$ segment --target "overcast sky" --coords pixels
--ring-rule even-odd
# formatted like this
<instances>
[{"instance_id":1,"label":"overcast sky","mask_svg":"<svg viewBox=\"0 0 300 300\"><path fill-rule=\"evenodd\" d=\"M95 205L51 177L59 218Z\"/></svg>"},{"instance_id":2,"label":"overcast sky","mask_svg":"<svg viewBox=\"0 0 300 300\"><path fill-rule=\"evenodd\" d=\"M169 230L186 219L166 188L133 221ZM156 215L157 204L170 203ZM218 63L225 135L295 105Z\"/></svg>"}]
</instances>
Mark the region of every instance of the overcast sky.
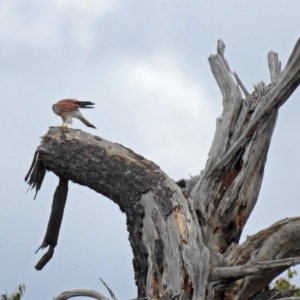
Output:
<instances>
[{"instance_id":1,"label":"overcast sky","mask_svg":"<svg viewBox=\"0 0 300 300\"><path fill-rule=\"evenodd\" d=\"M266 55L270 50L277 51L284 67L300 33L300 0L271 1L133 0L26 0L0 0L0 102L1 138L0 157L1 162L0 259L0 294L12 291L20 282L26 285L25 300L51 299L66 290L80 288L93 289L108 295L98 278L104 279L120 300L134 298L136 294L132 264L132 256L125 224L125 217L112 201L84 187L70 183L68 199L58 242L53 258L40 273L33 268L45 251L34 253L43 241L51 208L52 197L58 181L55 175L47 173L42 188L35 201L33 192L25 193L27 189L24 179L41 136L47 132L49 126L61 126L61 119L52 112L51 105L61 99L68 97L96 102L96 110L84 111L85 117L96 126L96 131L75 120L72 126L124 145L158 164L168 175L176 180L198 174L204 166L215 129L216 118L222 111L221 95L211 73L207 58L211 54L215 54L218 39L224 39L226 46L225 55L232 70L237 72L250 92L258 81L270 82ZM299 215L300 176L299 91L296 91L281 109L270 149L259 200L244 231L243 237L253 234L280 219Z\"/></svg>"}]
</instances>

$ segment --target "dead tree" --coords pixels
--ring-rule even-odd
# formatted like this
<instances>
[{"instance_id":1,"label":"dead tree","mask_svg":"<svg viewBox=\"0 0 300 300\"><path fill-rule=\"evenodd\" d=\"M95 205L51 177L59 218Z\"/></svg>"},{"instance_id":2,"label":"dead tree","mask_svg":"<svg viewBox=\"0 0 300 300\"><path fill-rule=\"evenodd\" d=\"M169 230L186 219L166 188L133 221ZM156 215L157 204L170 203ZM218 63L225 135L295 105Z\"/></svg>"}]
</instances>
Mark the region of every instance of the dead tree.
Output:
<instances>
[{"instance_id":1,"label":"dead tree","mask_svg":"<svg viewBox=\"0 0 300 300\"><path fill-rule=\"evenodd\" d=\"M300 40L298 40L283 72L276 53L271 52L267 55L271 77L271 83L267 85L262 82L254 86L254 91L249 94L236 73L232 73L224 56L225 44L218 40L217 53L208 57L211 69L223 96L223 113L217 120L217 128L205 168L200 174L190 179L185 179L175 182L154 163L120 144L116 144L99 137L74 129L51 128L42 139L26 179L30 185L38 191L41 186L46 171L51 171L58 176L60 182L54 196L53 207L46 235L40 248L49 247L48 251L36 267L39 271L53 255L57 240L67 194L69 180L90 188L114 201L127 216L127 227L134 258L133 263L139 298L158 299L233 299L237 300L277 298L269 290L266 294L260 293L275 277L291 266L300 263L300 217L282 220L250 237L244 243L239 245L239 239L243 229L256 203L262 182L267 155L279 109L298 86L300 82ZM291 296L281 292L280 297Z\"/></svg>"}]
</instances>

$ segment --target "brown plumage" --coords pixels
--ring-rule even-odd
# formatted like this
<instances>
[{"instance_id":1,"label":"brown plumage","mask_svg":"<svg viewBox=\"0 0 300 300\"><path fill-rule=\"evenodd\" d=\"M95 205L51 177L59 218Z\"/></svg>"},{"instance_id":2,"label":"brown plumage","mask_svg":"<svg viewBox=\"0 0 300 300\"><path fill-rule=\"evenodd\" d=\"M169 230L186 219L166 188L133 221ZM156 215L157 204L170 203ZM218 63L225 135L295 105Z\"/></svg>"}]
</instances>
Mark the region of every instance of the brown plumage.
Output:
<instances>
[{"instance_id":1,"label":"brown plumage","mask_svg":"<svg viewBox=\"0 0 300 300\"><path fill-rule=\"evenodd\" d=\"M61 117L63 121L63 123L61 127L67 127L68 124L72 124L72 118L77 118L82 121L87 127L97 128L85 119L79 110L79 108L95 108L92 106L96 104L89 101L79 101L75 99L63 99L65 100L61 100L56 103L52 105L53 112Z\"/></svg>"}]
</instances>

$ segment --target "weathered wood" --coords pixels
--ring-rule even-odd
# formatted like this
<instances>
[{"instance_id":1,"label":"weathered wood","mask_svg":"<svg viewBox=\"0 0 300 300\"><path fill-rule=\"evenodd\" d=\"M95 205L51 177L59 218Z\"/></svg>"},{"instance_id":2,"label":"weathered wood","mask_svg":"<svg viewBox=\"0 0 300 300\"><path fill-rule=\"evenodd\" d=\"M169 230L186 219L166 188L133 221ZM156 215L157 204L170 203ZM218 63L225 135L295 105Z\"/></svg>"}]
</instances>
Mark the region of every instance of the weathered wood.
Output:
<instances>
[{"instance_id":1,"label":"weathered wood","mask_svg":"<svg viewBox=\"0 0 300 300\"><path fill-rule=\"evenodd\" d=\"M108 291L110 295L113 300L117 300L117 299L113 292L112 291L104 281L100 278L99 277L100 280L106 288Z\"/></svg>"},{"instance_id":2,"label":"weathered wood","mask_svg":"<svg viewBox=\"0 0 300 300\"><path fill-rule=\"evenodd\" d=\"M227 63L224 59L223 53L210 56L209 60L212 71L223 95L223 113L217 121L217 129L206 166L190 194L194 200L198 215L205 221L202 227L205 244L212 250L224 253L232 243L238 243L242 230L256 203L260 189L267 155L272 135L276 122L279 107L284 103L299 84L300 68L300 44L298 40L288 64L280 75L278 65L271 63L270 71L277 76L274 84L266 87L263 83L258 85L250 97L243 99L237 84L235 84ZM270 61L274 55L270 55Z\"/></svg>"},{"instance_id":3,"label":"weathered wood","mask_svg":"<svg viewBox=\"0 0 300 300\"><path fill-rule=\"evenodd\" d=\"M258 294L251 298L251 300L279 300L283 298L291 299L286 297L292 297L298 290L276 290L272 289L274 290L270 290L262 292Z\"/></svg>"},{"instance_id":4,"label":"weathered wood","mask_svg":"<svg viewBox=\"0 0 300 300\"><path fill-rule=\"evenodd\" d=\"M215 267L210 270L209 281L215 282L220 281L226 279L240 279L252 275L257 275L271 270L275 272L279 270L280 274L282 272L282 268L288 268L296 265L300 263L300 257L295 257L293 258L268 261L258 262L251 262L247 264L229 267Z\"/></svg>"},{"instance_id":5,"label":"weathered wood","mask_svg":"<svg viewBox=\"0 0 300 300\"><path fill-rule=\"evenodd\" d=\"M134 254L134 267L139 297L148 296L154 298L169 299L178 294L182 298L203 299L208 275L209 252L202 242L201 230L195 213L192 200L184 197L179 187L158 166L139 155L121 145L115 144L98 137L73 129L62 130L58 128L51 128L42 139L39 149L39 156L47 170L54 172L57 176L89 187L97 192L107 196L119 205L120 209L126 213L129 238Z\"/></svg>"},{"instance_id":6,"label":"weathered wood","mask_svg":"<svg viewBox=\"0 0 300 300\"><path fill-rule=\"evenodd\" d=\"M25 182L27 182L31 188L31 189L35 189L36 191L34 199L36 198L37 194L41 187L46 171L42 161L40 160L39 159L39 151L37 150L34 155L32 163L28 172L26 176L25 177Z\"/></svg>"},{"instance_id":7,"label":"weathered wood","mask_svg":"<svg viewBox=\"0 0 300 300\"><path fill-rule=\"evenodd\" d=\"M280 221L250 237L242 244L232 248L225 255L229 263L233 265L243 265L249 262L261 262L273 260L275 264L279 260L289 258L294 258L300 256L300 217L288 218ZM282 267L281 269L275 268L271 270L262 271L253 276L249 276L241 281L242 288L239 291L236 299L245 299L254 295L268 285L271 281L288 268L289 267Z\"/></svg>"},{"instance_id":8,"label":"weathered wood","mask_svg":"<svg viewBox=\"0 0 300 300\"><path fill-rule=\"evenodd\" d=\"M271 78L271 82L274 84L279 77L281 72L281 63L278 58L278 54L272 51L271 50L268 54L268 61Z\"/></svg>"},{"instance_id":9,"label":"weathered wood","mask_svg":"<svg viewBox=\"0 0 300 300\"><path fill-rule=\"evenodd\" d=\"M54 252L55 246L51 246L53 245L49 246L48 250L47 251L38 262L35 267L36 270L39 271L43 269L46 264L50 261L54 254Z\"/></svg>"},{"instance_id":10,"label":"weathered wood","mask_svg":"<svg viewBox=\"0 0 300 300\"><path fill-rule=\"evenodd\" d=\"M63 293L53 299L54 300L66 300L71 298L80 297L88 297L93 298L99 300L110 300L103 295L102 294L95 291L82 289L77 289L79 290L75 290L63 292Z\"/></svg>"},{"instance_id":11,"label":"weathered wood","mask_svg":"<svg viewBox=\"0 0 300 300\"><path fill-rule=\"evenodd\" d=\"M80 297L78 296L88 297L100 300L110 300L107 298L102 294L98 292L93 290L77 289L78 290L67 291L62 293L58 296L53 299L54 300L66 300L71 298ZM112 291L104 281L100 278L99 278L108 291L110 295L112 300L118 300Z\"/></svg>"},{"instance_id":12,"label":"weathered wood","mask_svg":"<svg viewBox=\"0 0 300 300\"><path fill-rule=\"evenodd\" d=\"M64 210L67 198L68 190L68 180L62 177L60 177L59 181L59 185L58 185L54 194L51 213L43 243L37 250L36 253L41 249L50 246L48 251L37 264L35 267L37 270L41 270L48 262L52 257L54 253L54 248L56 247L58 239L60 229L63 217ZM37 169L39 166L38 161L36 165Z\"/></svg>"},{"instance_id":13,"label":"weathered wood","mask_svg":"<svg viewBox=\"0 0 300 300\"><path fill-rule=\"evenodd\" d=\"M43 138L38 149L38 168L31 168L26 178L36 191L40 188L46 170L51 171L59 177L88 187L114 201L127 216L127 225L134 258L133 262L139 298L146 297L150 299L239 300L256 299L256 294L269 284L272 279L290 266L299 262L300 218L285 219L251 237L241 245L237 245L243 229L256 203L260 189L266 160L279 109L298 86L300 82L300 40L298 40L285 68L281 73L281 64L276 53L270 51L268 59L272 84L267 85L262 82L254 86L254 91L249 93L236 72L232 73L224 56L225 44L218 40L217 54L209 57L211 69L223 96L223 113L217 120L217 128L205 168L199 175L187 180L183 179L176 183L170 178L156 165L129 149L78 130L70 129L51 128ZM244 100L241 89L246 96Z\"/></svg>"}]
</instances>

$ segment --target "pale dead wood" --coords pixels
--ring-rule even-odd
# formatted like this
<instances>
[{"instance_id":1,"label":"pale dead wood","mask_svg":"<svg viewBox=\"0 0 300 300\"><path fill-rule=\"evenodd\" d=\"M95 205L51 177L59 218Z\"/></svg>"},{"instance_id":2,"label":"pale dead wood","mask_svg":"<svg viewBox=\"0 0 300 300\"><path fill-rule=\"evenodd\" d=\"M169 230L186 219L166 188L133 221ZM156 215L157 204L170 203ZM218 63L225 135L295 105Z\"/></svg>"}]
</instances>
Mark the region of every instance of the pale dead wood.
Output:
<instances>
[{"instance_id":1,"label":"pale dead wood","mask_svg":"<svg viewBox=\"0 0 300 300\"><path fill-rule=\"evenodd\" d=\"M247 276L260 274L263 271L268 271L270 270L275 271L279 269L281 273L283 268L288 268L296 265L300 263L300 257L294 257L294 258L269 261L257 262L251 262L247 264L229 267L217 267L210 269L209 280L210 281L214 282L226 279L239 279L243 278Z\"/></svg>"},{"instance_id":2,"label":"pale dead wood","mask_svg":"<svg viewBox=\"0 0 300 300\"><path fill-rule=\"evenodd\" d=\"M236 80L236 81L241 89L242 89L243 92L247 99L248 98L250 97L250 95L242 82L238 76L236 72L233 73L233 74Z\"/></svg>"},{"instance_id":3,"label":"pale dead wood","mask_svg":"<svg viewBox=\"0 0 300 300\"><path fill-rule=\"evenodd\" d=\"M292 264L298 263L299 251L299 218L283 220L251 237L243 245L237 246L243 229L256 203L260 189L267 155L280 106L284 103L298 86L300 81L300 41L298 41L283 72L276 53L270 51L268 59L272 84L267 85L263 82L255 85L253 93L249 93L236 72L232 73L224 56L225 44L218 40L217 54L209 57L211 69L223 96L223 113L217 120L217 128L205 168L200 174L188 180L181 180L176 183L155 164L127 148L81 131L72 129L62 130L58 128L51 128L43 138L38 149L37 169L31 167L26 178L37 191L41 186L46 170L51 171L59 177L88 187L114 201L126 215L130 243L132 247L134 258L133 262L138 293L138 297L152 299L233 300L246 300L252 298L274 278ZM241 90L246 95L244 100Z\"/></svg>"},{"instance_id":4,"label":"pale dead wood","mask_svg":"<svg viewBox=\"0 0 300 300\"><path fill-rule=\"evenodd\" d=\"M256 203L260 189L267 155L277 118L279 107L284 103L299 84L300 68L300 48L298 41L288 64L280 74L279 62L273 62L274 54L270 55L270 72L278 77L275 83L267 86L263 83L257 85L254 92L247 99L243 99L238 86L235 82L229 69L228 64L224 59L224 53L209 56L209 60L212 71L223 96L223 113L217 120L217 128L206 166L196 184L190 180L186 180L186 186L192 185L193 189L189 192L195 203L197 213L200 217L205 243L211 250L224 253L232 243L238 243L242 230Z\"/></svg>"},{"instance_id":5,"label":"pale dead wood","mask_svg":"<svg viewBox=\"0 0 300 300\"><path fill-rule=\"evenodd\" d=\"M102 294L96 291L83 289L76 289L78 290L67 291L62 293L58 296L53 299L56 300L66 300L75 297L83 296L84 297L88 297L100 300L110 300L107 298ZM100 278L99 278L108 291L113 300L118 300L112 291L104 281Z\"/></svg>"},{"instance_id":6,"label":"pale dead wood","mask_svg":"<svg viewBox=\"0 0 300 300\"><path fill-rule=\"evenodd\" d=\"M227 261L233 265L243 265L250 262L256 263L261 262L270 261L272 260L275 264L283 259L291 258L291 261L300 256L300 217L294 218L287 218L277 222L268 228L263 230L252 236L248 237L244 243L235 247L225 254ZM274 268L270 270L262 270L255 275L246 278L242 280L241 286L236 299L245 299L254 295L268 285L271 281L288 268L288 266L282 266L280 269L280 262L279 264L279 268Z\"/></svg>"},{"instance_id":7,"label":"pale dead wood","mask_svg":"<svg viewBox=\"0 0 300 300\"><path fill-rule=\"evenodd\" d=\"M64 292L59 295L60 296L54 297L54 299L52 300L66 300L71 298L80 297L88 297L93 298L99 300L110 300L100 293L92 290L78 289L77 290L73 290Z\"/></svg>"},{"instance_id":8,"label":"pale dead wood","mask_svg":"<svg viewBox=\"0 0 300 300\"><path fill-rule=\"evenodd\" d=\"M268 54L268 61L271 78L271 82L274 83L279 78L281 71L281 63L278 58L278 54L272 51L271 50Z\"/></svg>"},{"instance_id":9,"label":"pale dead wood","mask_svg":"<svg viewBox=\"0 0 300 300\"><path fill-rule=\"evenodd\" d=\"M104 281L100 278L99 277L100 280L106 288L108 291L113 300L117 300L117 299L113 292Z\"/></svg>"}]
</instances>

